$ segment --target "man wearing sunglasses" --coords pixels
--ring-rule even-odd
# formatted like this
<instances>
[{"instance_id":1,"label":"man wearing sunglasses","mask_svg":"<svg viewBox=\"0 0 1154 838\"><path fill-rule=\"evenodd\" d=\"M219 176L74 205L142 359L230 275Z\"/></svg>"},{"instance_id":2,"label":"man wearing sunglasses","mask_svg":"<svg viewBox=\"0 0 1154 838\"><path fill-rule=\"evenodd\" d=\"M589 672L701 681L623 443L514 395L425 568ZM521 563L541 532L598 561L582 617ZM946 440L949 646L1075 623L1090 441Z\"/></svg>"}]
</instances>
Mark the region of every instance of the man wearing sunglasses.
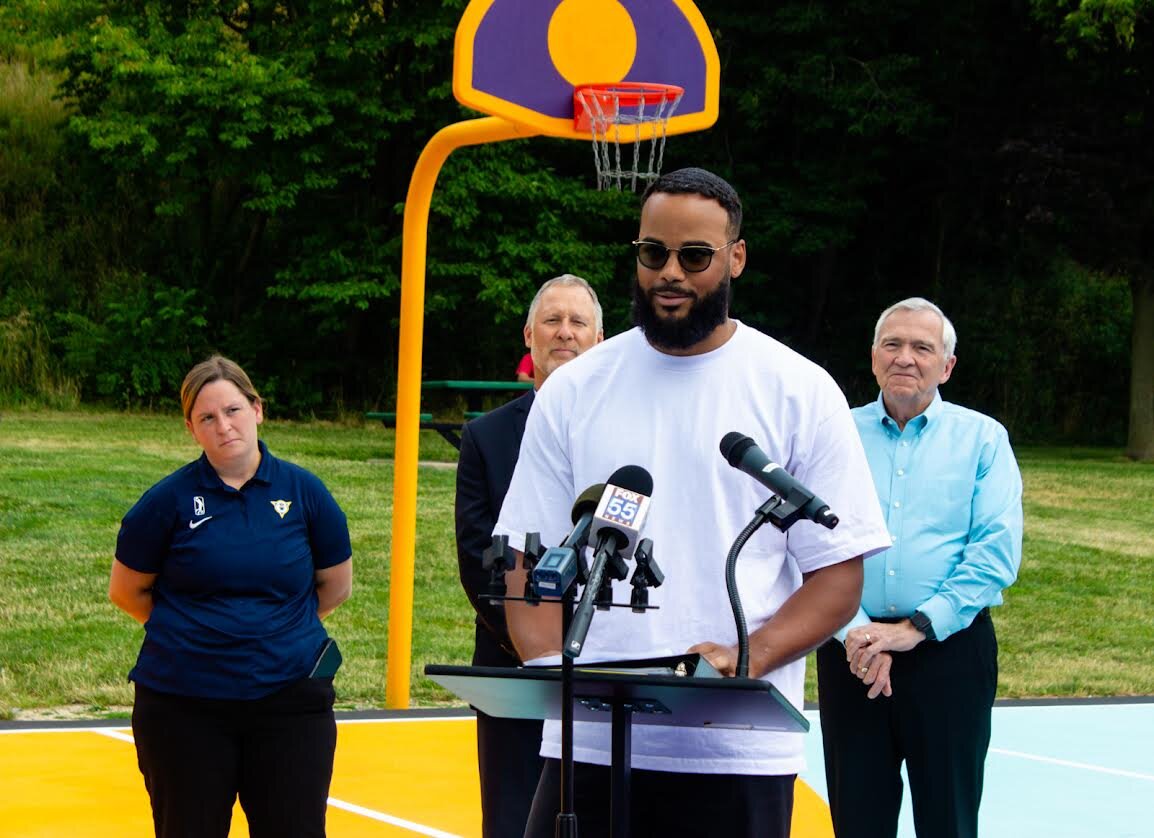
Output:
<instances>
[{"instance_id":1,"label":"man wearing sunglasses","mask_svg":"<svg viewBox=\"0 0 1154 838\"><path fill-rule=\"evenodd\" d=\"M535 394L534 389L466 424L462 432L456 484L455 517L460 579L477 613L473 662L474 666L517 667L501 607L482 597L488 592L489 572L482 568L482 553L491 544L491 534L517 460L519 446ZM541 721L495 718L477 711L477 738L483 838L521 838L540 772ZM584 278L565 273L543 283L530 304L524 328L524 343L531 353L534 388L538 390L552 372L603 340L603 312L595 291Z\"/></svg>"},{"instance_id":2,"label":"man wearing sunglasses","mask_svg":"<svg viewBox=\"0 0 1154 838\"><path fill-rule=\"evenodd\" d=\"M730 467L718 451L719 439L734 429L751 435L768 455L828 502L842 521L833 531L803 520L784 533L766 526L749 539L736 570L750 636L749 675L773 682L797 707L803 704L804 657L856 613L862 582L861 558L890 546L854 420L839 388L822 369L775 340L729 317L730 284L741 276L747 260L740 199L728 182L702 169L683 169L657 178L642 198L632 299L634 329L601 343L554 373L539 393L529 416L517 466L495 530L520 547L527 532L539 531L545 544L556 545L569 530L573 498L628 463L646 468L655 480L644 536L651 538L666 581L649 594L654 609L638 615L625 607L596 612L578 662L622 660L698 652L725 676L736 674L736 632L726 592L725 567L728 548L768 496L758 483ZM802 733L635 725L632 732L631 825L632 835L789 836L796 773L804 766ZM582 834L609 834L610 725L578 722L575 726L575 811ZM561 648L560 609L506 602L510 634L523 662L554 662ZM553 836L559 797L560 725L546 722L542 752L546 760L525 835ZM524 584L523 569L507 574L510 590ZM620 589L613 600L629 599Z\"/></svg>"}]
</instances>

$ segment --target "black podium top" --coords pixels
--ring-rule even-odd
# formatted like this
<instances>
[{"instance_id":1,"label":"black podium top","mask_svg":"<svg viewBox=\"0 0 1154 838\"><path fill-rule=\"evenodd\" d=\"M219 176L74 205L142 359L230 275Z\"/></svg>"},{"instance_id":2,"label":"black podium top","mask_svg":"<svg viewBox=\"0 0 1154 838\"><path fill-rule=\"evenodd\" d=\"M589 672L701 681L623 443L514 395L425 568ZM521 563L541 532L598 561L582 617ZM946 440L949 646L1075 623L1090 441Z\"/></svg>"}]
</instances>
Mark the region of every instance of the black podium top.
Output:
<instances>
[{"instance_id":1,"label":"black podium top","mask_svg":"<svg viewBox=\"0 0 1154 838\"><path fill-rule=\"evenodd\" d=\"M635 724L799 732L808 731L810 724L803 714L769 682L746 678L721 678L709 667L690 667L686 675L662 674L673 669L655 665L659 661L627 661L575 665L574 670L574 720L609 723L613 704L625 704ZM427 665L424 674L486 714L499 718L561 719L561 667L534 667L512 668Z\"/></svg>"}]
</instances>

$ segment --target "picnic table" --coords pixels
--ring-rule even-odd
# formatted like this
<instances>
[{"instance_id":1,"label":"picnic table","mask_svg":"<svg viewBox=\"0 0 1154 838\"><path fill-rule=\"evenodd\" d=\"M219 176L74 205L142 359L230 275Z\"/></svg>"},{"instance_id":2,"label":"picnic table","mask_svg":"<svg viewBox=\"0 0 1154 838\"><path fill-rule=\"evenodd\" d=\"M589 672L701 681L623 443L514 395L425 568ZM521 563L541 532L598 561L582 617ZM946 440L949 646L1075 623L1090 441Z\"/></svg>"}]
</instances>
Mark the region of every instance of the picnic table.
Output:
<instances>
[{"instance_id":1,"label":"picnic table","mask_svg":"<svg viewBox=\"0 0 1154 838\"><path fill-rule=\"evenodd\" d=\"M510 393L532 389L534 383L509 380L496 381L490 380L430 380L422 382L422 390L431 391L445 391L463 395L466 402L466 410L463 421L436 421L431 413L420 413L420 429L436 431L459 451L461 445L460 434L465 423L484 414L484 398L495 393ZM369 419L379 419L385 427L396 428L396 412L366 412L365 417Z\"/></svg>"}]
</instances>

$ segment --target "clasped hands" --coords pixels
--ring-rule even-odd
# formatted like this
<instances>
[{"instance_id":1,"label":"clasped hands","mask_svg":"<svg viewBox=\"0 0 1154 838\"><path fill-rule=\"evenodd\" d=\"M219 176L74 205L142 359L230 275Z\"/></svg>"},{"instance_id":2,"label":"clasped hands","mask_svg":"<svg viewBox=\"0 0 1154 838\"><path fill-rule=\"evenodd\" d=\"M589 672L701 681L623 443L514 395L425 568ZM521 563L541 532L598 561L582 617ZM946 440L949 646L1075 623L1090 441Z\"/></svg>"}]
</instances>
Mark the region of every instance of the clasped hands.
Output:
<instances>
[{"instance_id":1,"label":"clasped hands","mask_svg":"<svg viewBox=\"0 0 1154 838\"><path fill-rule=\"evenodd\" d=\"M879 695L892 696L890 674L893 660L891 652L908 652L926 638L908 619L895 623L871 623L851 629L847 634L845 644L848 665L852 673L870 687L867 696L872 700Z\"/></svg>"},{"instance_id":2,"label":"clasped hands","mask_svg":"<svg viewBox=\"0 0 1154 838\"><path fill-rule=\"evenodd\" d=\"M879 695L892 696L890 674L892 663L892 652L912 651L926 636L907 619L896 623L871 623L851 629L847 634L845 644L848 664L852 672L870 688L867 694L871 700ZM701 654L722 676L733 677L736 673L738 651L736 646L706 642L693 645L687 652ZM751 676L755 677L755 664L750 661Z\"/></svg>"}]
</instances>

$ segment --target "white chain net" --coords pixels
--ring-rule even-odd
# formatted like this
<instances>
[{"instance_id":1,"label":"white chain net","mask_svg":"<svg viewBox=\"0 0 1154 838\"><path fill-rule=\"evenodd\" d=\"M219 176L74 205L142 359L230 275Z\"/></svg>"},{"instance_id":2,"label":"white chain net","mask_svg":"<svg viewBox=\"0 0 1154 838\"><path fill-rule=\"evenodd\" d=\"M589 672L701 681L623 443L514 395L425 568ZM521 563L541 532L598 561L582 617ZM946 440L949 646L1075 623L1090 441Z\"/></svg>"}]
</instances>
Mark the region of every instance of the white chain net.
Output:
<instances>
[{"instance_id":1,"label":"white chain net","mask_svg":"<svg viewBox=\"0 0 1154 838\"><path fill-rule=\"evenodd\" d=\"M660 175L666 138L666 127L683 94L678 90L649 89L638 97L635 89L618 90L611 88L582 88L576 92L589 118L598 190L613 188L623 191L627 183L630 190L636 191L639 182L645 187ZM636 104L622 105L622 97L638 99ZM632 152L627 148L623 156L621 145L632 146Z\"/></svg>"}]
</instances>

